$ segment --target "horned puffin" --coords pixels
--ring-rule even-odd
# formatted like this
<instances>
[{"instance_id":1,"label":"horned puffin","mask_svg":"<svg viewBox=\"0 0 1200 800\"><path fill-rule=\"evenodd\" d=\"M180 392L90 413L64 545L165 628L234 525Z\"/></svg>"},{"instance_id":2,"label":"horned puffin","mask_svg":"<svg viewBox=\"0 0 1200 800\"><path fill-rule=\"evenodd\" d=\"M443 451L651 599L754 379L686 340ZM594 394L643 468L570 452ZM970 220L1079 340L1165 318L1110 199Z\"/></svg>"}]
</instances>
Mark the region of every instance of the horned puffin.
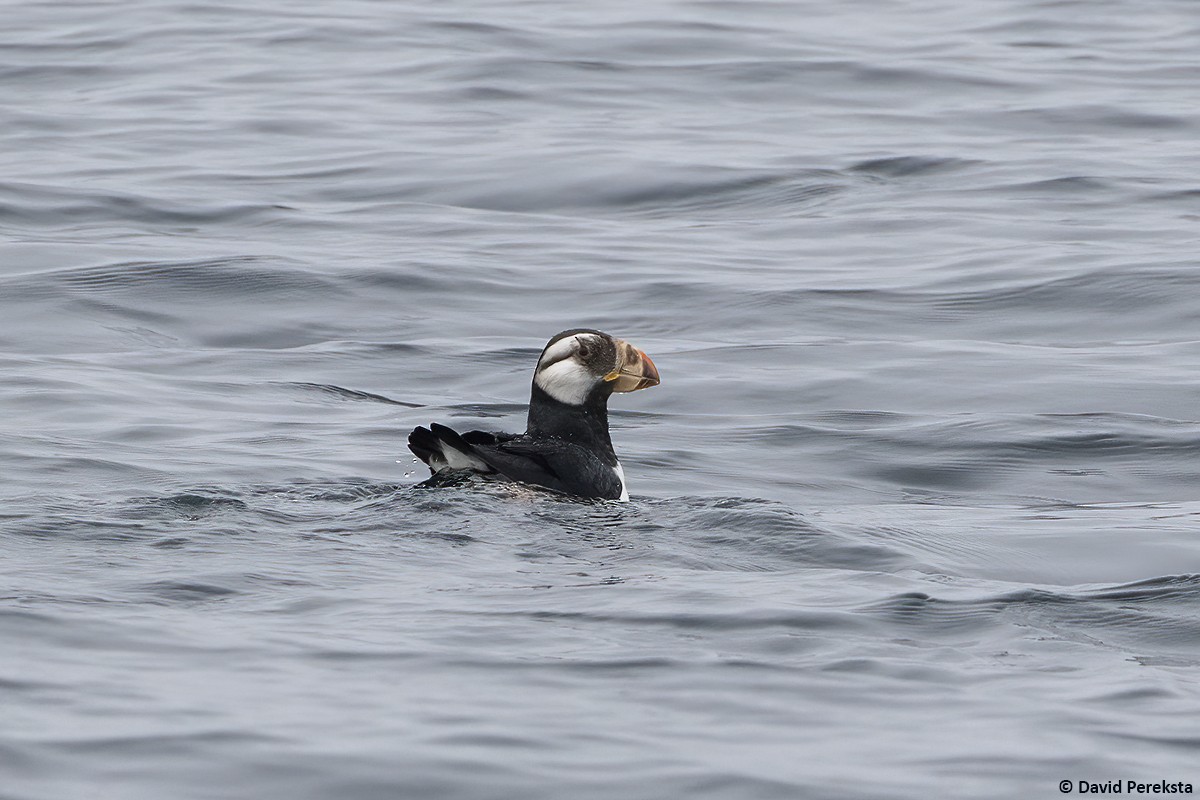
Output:
<instances>
[{"instance_id":1,"label":"horned puffin","mask_svg":"<svg viewBox=\"0 0 1200 800\"><path fill-rule=\"evenodd\" d=\"M526 433L519 434L472 431L460 434L440 424L414 428L408 439L409 449L429 466L434 479L460 472L483 474L539 486L571 496L626 501L629 497L623 471L610 441L606 402L613 392L630 392L656 385L661 381L655 364L644 352L626 342L595 329L571 329L553 336L542 351L533 375Z\"/></svg>"}]
</instances>

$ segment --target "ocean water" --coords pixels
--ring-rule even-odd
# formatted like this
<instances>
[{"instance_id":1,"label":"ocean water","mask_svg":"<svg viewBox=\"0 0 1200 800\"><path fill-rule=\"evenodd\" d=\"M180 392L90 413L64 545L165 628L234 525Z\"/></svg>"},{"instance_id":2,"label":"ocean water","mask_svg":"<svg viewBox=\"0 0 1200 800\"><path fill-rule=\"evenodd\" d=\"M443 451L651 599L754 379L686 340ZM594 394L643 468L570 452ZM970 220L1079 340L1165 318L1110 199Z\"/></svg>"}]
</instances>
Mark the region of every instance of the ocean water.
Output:
<instances>
[{"instance_id":1,"label":"ocean water","mask_svg":"<svg viewBox=\"0 0 1200 800\"><path fill-rule=\"evenodd\" d=\"M1200 23L1192 0L935 0L423 3L139 0L49 3L5 2L0 37L0 790L3 800L287 798L996 798L1060 796L1059 781L1200 782ZM655 358L663 385L613 400L613 435L633 496L628 504L580 502L513 486L413 489L427 474L404 446L415 424L521 430L534 359L552 333L584 325L630 339Z\"/></svg>"}]
</instances>

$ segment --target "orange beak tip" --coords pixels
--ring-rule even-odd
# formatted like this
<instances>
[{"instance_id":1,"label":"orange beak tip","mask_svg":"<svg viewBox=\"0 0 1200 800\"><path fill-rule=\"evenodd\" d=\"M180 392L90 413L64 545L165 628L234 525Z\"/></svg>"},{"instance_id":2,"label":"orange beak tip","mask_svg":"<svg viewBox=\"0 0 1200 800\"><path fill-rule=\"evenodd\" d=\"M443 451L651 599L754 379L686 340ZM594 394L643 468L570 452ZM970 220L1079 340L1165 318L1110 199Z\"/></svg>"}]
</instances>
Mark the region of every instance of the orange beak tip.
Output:
<instances>
[{"instance_id":1,"label":"orange beak tip","mask_svg":"<svg viewBox=\"0 0 1200 800\"><path fill-rule=\"evenodd\" d=\"M642 372L644 381L646 381L646 387L657 385L661 382L659 373L653 361L644 351L638 350L638 353L642 362L643 368Z\"/></svg>"}]
</instances>

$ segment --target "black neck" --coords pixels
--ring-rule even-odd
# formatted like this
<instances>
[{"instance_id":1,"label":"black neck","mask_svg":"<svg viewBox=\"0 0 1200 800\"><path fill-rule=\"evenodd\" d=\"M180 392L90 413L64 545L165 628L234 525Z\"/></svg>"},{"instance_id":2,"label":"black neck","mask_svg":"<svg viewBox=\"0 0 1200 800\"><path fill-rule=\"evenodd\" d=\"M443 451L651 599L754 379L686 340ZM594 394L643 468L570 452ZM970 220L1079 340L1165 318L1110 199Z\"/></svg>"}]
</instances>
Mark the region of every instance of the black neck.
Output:
<instances>
[{"instance_id":1,"label":"black neck","mask_svg":"<svg viewBox=\"0 0 1200 800\"><path fill-rule=\"evenodd\" d=\"M606 460L616 460L609 433L607 415L607 402L610 392L601 389L589 396L581 406L565 404L550 396L535 383L532 387L527 426L527 434L536 437L552 437L576 443L603 454Z\"/></svg>"}]
</instances>

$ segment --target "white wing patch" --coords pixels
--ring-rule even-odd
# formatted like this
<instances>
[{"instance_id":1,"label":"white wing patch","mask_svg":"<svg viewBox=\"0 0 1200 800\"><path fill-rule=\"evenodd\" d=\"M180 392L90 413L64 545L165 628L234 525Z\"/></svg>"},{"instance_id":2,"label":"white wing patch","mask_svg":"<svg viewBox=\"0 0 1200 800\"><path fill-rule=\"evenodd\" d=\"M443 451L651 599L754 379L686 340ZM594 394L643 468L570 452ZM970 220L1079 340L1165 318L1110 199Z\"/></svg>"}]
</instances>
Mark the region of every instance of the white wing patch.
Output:
<instances>
[{"instance_id":1,"label":"white wing patch","mask_svg":"<svg viewBox=\"0 0 1200 800\"><path fill-rule=\"evenodd\" d=\"M492 471L491 467L473 454L466 453L453 447L444 440L439 439L440 451L432 454L429 463L433 472L439 472L446 469L453 470L472 470L484 473L488 473Z\"/></svg>"}]
</instances>

